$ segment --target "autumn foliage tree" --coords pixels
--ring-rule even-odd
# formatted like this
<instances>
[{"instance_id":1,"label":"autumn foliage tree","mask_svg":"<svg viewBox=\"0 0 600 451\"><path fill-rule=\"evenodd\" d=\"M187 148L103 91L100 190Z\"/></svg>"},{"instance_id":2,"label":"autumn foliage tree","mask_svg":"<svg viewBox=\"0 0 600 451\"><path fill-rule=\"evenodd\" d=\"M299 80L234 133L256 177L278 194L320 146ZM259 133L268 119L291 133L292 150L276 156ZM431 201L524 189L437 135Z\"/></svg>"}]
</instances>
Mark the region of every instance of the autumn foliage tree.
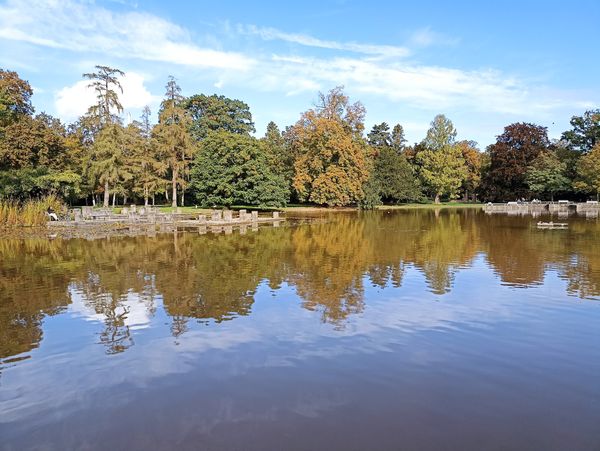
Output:
<instances>
[{"instance_id":1,"label":"autumn foliage tree","mask_svg":"<svg viewBox=\"0 0 600 451\"><path fill-rule=\"evenodd\" d=\"M362 137L365 109L359 102L351 104L340 86L325 94L321 94L318 105L302 114L301 118L294 126L292 146L297 157L294 166L295 171L293 186L297 193L300 201L331 206L343 206L359 202L364 195L363 185L369 177L369 163L366 143Z\"/></svg>"},{"instance_id":2,"label":"autumn foliage tree","mask_svg":"<svg viewBox=\"0 0 600 451\"><path fill-rule=\"evenodd\" d=\"M499 135L495 144L489 146L490 164L483 183L484 187L485 198L489 200L500 200L504 201L524 197L529 197L530 190L526 180L526 175L529 167L540 154L548 149L550 144L547 135L547 128L529 123L515 123L505 127L503 134Z\"/></svg>"}]
</instances>

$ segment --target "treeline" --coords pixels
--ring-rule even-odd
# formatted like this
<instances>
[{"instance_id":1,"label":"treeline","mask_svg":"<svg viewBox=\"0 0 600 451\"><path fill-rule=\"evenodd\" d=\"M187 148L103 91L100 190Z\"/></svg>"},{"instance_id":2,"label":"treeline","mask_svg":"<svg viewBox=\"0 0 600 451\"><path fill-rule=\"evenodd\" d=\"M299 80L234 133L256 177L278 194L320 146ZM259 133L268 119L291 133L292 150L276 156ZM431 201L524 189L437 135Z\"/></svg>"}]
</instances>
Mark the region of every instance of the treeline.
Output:
<instances>
[{"instance_id":1,"label":"treeline","mask_svg":"<svg viewBox=\"0 0 600 451\"><path fill-rule=\"evenodd\" d=\"M34 115L31 86L15 72L0 69L0 197L21 200L55 193L69 202L106 205L131 202L183 204L192 203L207 206L253 205L279 207L291 202L333 206L357 205L369 209L381 203L422 202L429 200L502 201L534 197L552 199L557 195L580 200L600 194L600 110L592 110L571 119L571 128L556 143L549 140L546 127L522 122L508 125L494 143L482 152L474 141L456 141L457 132L451 121L443 115L435 116L423 141L408 146L401 125L378 124L365 134L365 109L360 102L351 103L340 86L320 96L315 106L300 115L299 121L281 131L274 122L269 122L265 136L257 139L250 109L244 102L220 96L199 94L184 98L174 77L169 77L156 124L147 106L139 119L124 125L120 100L122 70L96 65L95 72L84 74L98 101L73 124L66 125L44 113Z\"/></svg>"}]
</instances>

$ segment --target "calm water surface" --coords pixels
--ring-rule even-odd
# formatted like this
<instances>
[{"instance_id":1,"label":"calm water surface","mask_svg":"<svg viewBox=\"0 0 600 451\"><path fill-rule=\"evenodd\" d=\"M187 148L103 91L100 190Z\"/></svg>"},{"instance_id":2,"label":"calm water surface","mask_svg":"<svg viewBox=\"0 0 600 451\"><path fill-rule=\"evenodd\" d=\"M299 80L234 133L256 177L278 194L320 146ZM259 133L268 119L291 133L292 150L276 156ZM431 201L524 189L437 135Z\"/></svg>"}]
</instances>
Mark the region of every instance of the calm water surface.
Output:
<instances>
[{"instance_id":1,"label":"calm water surface","mask_svg":"<svg viewBox=\"0 0 600 451\"><path fill-rule=\"evenodd\" d=\"M534 217L487 216L481 212L448 210L337 214L312 224L295 224L226 235L189 233L90 240L0 239L0 448L6 450L138 449L225 450L600 450L600 220L570 217L568 230L536 230Z\"/></svg>"}]
</instances>

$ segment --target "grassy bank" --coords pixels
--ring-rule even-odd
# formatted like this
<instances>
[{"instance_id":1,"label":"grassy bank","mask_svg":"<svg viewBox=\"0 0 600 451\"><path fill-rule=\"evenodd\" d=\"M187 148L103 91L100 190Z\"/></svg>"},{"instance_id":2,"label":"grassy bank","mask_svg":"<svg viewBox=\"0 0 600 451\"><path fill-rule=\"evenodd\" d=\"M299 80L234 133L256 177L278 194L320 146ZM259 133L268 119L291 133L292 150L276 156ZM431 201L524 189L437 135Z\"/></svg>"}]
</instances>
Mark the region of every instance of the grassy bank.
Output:
<instances>
[{"instance_id":1,"label":"grassy bank","mask_svg":"<svg viewBox=\"0 0 600 451\"><path fill-rule=\"evenodd\" d=\"M48 208L52 208L55 212L59 213L64 210L64 204L57 196L48 196L41 199L33 199L23 202L19 202L8 200L0 200L0 228L25 227L36 227L45 226L48 220L47 212Z\"/></svg>"}]
</instances>

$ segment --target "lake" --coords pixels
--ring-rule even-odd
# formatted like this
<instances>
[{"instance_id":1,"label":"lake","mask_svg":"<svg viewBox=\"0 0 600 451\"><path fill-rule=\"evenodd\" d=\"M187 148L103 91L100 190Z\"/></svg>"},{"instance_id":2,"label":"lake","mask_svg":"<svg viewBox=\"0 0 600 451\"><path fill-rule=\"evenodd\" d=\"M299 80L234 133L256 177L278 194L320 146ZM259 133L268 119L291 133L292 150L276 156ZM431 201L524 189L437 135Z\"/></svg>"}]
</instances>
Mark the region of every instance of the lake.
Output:
<instances>
[{"instance_id":1,"label":"lake","mask_svg":"<svg viewBox=\"0 0 600 451\"><path fill-rule=\"evenodd\" d=\"M201 235L192 231L146 236L96 239L0 239L0 450L150 449L218 450L600 450L600 220L570 217L568 230L537 230L538 217L489 215L475 209L325 213L276 227L265 226L242 233Z\"/></svg>"}]
</instances>

